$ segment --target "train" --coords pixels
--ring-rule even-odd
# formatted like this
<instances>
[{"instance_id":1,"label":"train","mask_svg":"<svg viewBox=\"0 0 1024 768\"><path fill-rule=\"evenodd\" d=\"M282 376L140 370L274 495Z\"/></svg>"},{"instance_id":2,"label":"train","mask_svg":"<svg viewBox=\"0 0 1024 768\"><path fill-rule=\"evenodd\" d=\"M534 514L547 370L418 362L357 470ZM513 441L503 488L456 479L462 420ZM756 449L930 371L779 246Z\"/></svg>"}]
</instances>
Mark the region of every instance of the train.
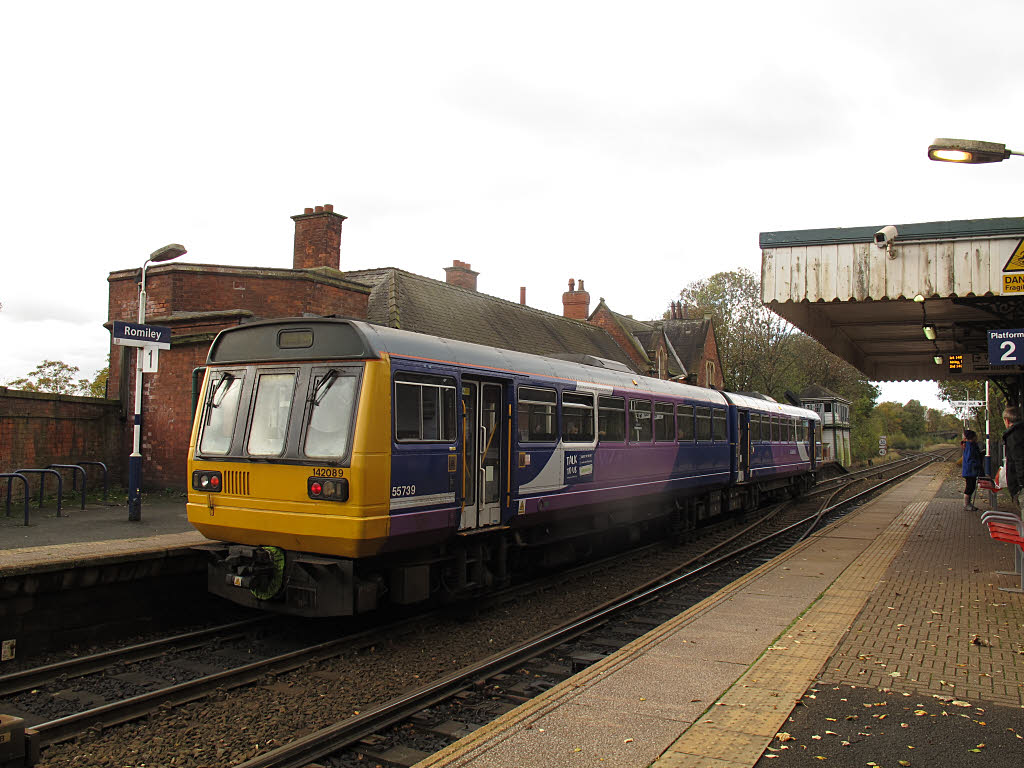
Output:
<instances>
[{"instance_id":1,"label":"train","mask_svg":"<svg viewBox=\"0 0 1024 768\"><path fill-rule=\"evenodd\" d=\"M510 583L519 574L560 567L643 536L683 537L709 521L755 508L767 498L799 494L812 484L821 460L819 415L757 394L736 394L638 375L617 361L579 356L575 359L528 354L340 318L304 317L253 322L221 331L211 345L196 405L189 450L188 520L208 540L208 590L239 604L299 616L352 616L388 607L471 597Z\"/></svg>"}]
</instances>

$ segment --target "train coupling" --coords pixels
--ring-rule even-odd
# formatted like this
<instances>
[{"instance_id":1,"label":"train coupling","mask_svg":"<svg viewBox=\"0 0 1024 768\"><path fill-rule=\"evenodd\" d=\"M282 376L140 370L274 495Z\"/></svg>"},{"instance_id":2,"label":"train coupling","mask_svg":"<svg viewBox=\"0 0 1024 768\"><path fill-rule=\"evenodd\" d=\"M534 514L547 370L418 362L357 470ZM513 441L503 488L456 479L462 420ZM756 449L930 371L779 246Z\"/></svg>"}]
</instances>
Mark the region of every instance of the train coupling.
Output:
<instances>
[{"instance_id":1,"label":"train coupling","mask_svg":"<svg viewBox=\"0 0 1024 768\"><path fill-rule=\"evenodd\" d=\"M230 586L252 589L256 585L266 585L272 581L279 568L272 551L262 547L236 545L230 547L228 556L224 558L223 563L225 570L225 581Z\"/></svg>"}]
</instances>

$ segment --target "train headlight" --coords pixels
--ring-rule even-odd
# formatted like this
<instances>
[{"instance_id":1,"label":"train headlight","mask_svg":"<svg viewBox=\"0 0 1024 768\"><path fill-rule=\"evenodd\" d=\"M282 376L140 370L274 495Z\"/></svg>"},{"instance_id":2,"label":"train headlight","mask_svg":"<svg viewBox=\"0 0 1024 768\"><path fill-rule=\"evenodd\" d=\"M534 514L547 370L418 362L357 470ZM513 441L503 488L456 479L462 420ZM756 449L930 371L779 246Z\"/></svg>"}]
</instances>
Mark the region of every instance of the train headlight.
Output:
<instances>
[{"instance_id":1,"label":"train headlight","mask_svg":"<svg viewBox=\"0 0 1024 768\"><path fill-rule=\"evenodd\" d=\"M192 477L192 488L198 491L215 493L222 491L222 482L221 473L217 471L198 470L193 472Z\"/></svg>"},{"instance_id":2,"label":"train headlight","mask_svg":"<svg viewBox=\"0 0 1024 768\"><path fill-rule=\"evenodd\" d=\"M316 500L325 500L341 502L347 501L349 496L349 486L347 478L331 478L331 479L311 477L307 482L308 496Z\"/></svg>"}]
</instances>

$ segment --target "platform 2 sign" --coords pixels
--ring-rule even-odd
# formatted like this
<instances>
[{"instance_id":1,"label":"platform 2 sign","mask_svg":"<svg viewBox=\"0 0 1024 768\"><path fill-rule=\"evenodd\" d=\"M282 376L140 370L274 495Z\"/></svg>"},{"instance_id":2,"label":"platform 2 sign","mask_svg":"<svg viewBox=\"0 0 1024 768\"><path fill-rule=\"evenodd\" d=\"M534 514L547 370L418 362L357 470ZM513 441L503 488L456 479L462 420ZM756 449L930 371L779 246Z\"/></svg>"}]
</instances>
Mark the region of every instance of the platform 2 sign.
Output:
<instances>
[{"instance_id":1,"label":"platform 2 sign","mask_svg":"<svg viewBox=\"0 0 1024 768\"><path fill-rule=\"evenodd\" d=\"M1024 364L1024 329L1007 329L1003 330L991 330L987 331L989 365L1019 365Z\"/></svg>"},{"instance_id":2,"label":"platform 2 sign","mask_svg":"<svg viewBox=\"0 0 1024 768\"><path fill-rule=\"evenodd\" d=\"M145 347L151 346L160 349L170 349L171 331L169 327L113 321L112 339L113 345Z\"/></svg>"}]
</instances>

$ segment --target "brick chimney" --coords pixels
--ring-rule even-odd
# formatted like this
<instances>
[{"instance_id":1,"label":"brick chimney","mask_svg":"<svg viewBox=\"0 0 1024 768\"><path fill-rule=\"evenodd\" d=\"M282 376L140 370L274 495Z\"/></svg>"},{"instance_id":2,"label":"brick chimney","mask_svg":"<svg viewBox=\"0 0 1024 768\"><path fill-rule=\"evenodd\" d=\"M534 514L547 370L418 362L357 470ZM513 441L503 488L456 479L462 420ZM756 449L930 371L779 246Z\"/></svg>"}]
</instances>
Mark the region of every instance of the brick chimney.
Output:
<instances>
[{"instance_id":1,"label":"brick chimney","mask_svg":"<svg viewBox=\"0 0 1024 768\"><path fill-rule=\"evenodd\" d=\"M522 286L520 289L520 305L526 305L526 286Z\"/></svg>"},{"instance_id":2,"label":"brick chimney","mask_svg":"<svg viewBox=\"0 0 1024 768\"><path fill-rule=\"evenodd\" d=\"M444 268L446 275L446 283L473 291L477 291L477 277L480 272L473 271L470 264L459 260L453 260L453 266Z\"/></svg>"},{"instance_id":3,"label":"brick chimney","mask_svg":"<svg viewBox=\"0 0 1024 768\"><path fill-rule=\"evenodd\" d=\"M346 217L333 211L333 205L327 204L313 208L305 208L303 214L291 217L295 223L295 230L293 264L293 269L306 269L326 266L336 270L340 269L340 240L342 229L342 224Z\"/></svg>"},{"instance_id":4,"label":"brick chimney","mask_svg":"<svg viewBox=\"0 0 1024 768\"><path fill-rule=\"evenodd\" d=\"M579 320L586 321L589 316L589 309L590 297L589 293L584 290L584 284L583 280L579 280L579 291L575 290L575 280L571 279L568 282L569 291L564 293L562 298L563 304L563 316L569 318Z\"/></svg>"}]
</instances>

